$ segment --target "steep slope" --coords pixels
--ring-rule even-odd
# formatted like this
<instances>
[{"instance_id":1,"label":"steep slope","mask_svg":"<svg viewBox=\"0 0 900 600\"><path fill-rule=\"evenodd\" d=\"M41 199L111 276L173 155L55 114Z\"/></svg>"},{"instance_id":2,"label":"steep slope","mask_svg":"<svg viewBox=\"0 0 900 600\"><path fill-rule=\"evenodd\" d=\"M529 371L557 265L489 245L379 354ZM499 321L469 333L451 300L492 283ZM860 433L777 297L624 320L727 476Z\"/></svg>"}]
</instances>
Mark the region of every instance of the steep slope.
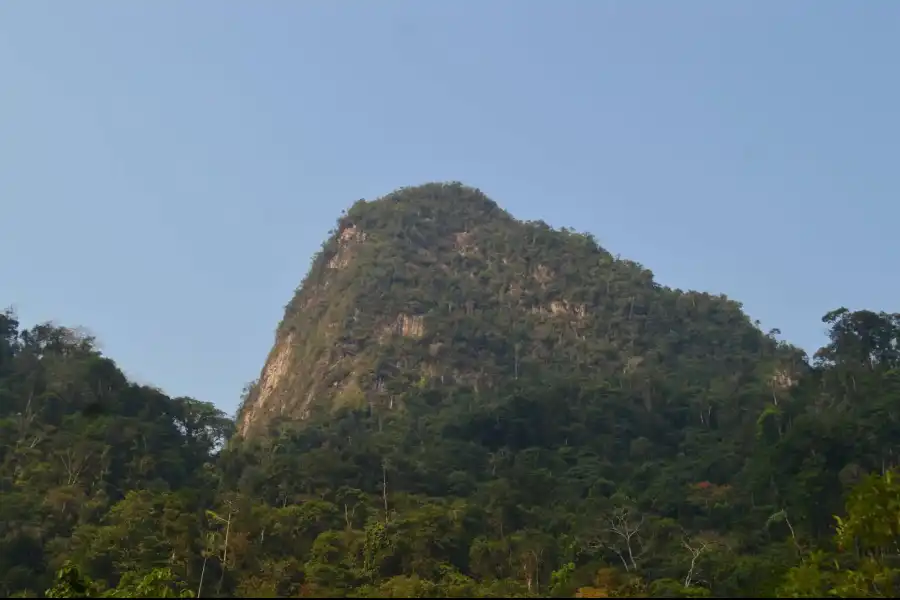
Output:
<instances>
[{"instance_id":1,"label":"steep slope","mask_svg":"<svg viewBox=\"0 0 900 600\"><path fill-rule=\"evenodd\" d=\"M373 202L359 201L339 220L337 227L314 260L310 271L287 308L259 381L251 388L238 417L239 434L246 436L280 419L303 420L313 412L368 406L375 410L400 410L405 389L462 387L480 392L519 378L609 379L612 375L635 389L647 409L682 401L686 419L708 425L716 419L737 417L746 407L730 393L756 382L759 388L790 386L801 363L794 352L761 333L742 312L740 305L721 296L667 289L655 283L651 272L628 260L620 260L598 246L590 235L553 229L543 223L517 221L479 191L463 185L434 183L399 190ZM689 397L671 398L668 379L677 379L679 394L690 391Z\"/></svg>"}]
</instances>

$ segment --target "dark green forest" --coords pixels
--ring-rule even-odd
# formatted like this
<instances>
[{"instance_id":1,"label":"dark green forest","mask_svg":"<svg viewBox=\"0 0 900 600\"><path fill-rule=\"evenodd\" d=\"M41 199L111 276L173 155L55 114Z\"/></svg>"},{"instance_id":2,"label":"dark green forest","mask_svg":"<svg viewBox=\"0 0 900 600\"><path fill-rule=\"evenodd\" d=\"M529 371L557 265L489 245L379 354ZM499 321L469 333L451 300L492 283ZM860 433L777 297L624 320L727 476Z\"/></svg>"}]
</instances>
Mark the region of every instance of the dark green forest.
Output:
<instances>
[{"instance_id":1,"label":"dark green forest","mask_svg":"<svg viewBox=\"0 0 900 600\"><path fill-rule=\"evenodd\" d=\"M83 333L48 324L23 329L11 311L0 316L0 595L18 597L722 597L894 597L900 529L900 482L895 471L900 424L900 315L840 309L823 317L830 334L793 386L724 389L735 414L703 419L679 402L644 404L640 386L621 374L586 379L520 378L490 393L411 387L402 412L343 409L299 426L273 423L269 435L246 440L232 438L233 422L213 405L134 384ZM692 393L690 384L669 371L663 396ZM764 396L762 411L740 410L742 397Z\"/></svg>"}]
</instances>

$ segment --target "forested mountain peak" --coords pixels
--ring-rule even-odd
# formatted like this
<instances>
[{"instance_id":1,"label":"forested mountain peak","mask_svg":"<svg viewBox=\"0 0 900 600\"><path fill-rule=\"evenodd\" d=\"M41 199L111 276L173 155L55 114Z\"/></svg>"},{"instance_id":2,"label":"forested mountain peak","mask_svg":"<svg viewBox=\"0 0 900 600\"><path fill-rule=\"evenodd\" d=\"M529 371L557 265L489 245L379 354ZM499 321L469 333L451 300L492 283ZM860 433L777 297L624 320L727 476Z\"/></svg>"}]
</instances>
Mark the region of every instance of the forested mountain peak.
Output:
<instances>
[{"instance_id":1,"label":"forested mountain peak","mask_svg":"<svg viewBox=\"0 0 900 600\"><path fill-rule=\"evenodd\" d=\"M406 392L413 387L432 389L465 388L478 392L524 378L564 377L569 380L614 376L645 388L641 396L651 410L671 374L698 386L737 386L754 379L784 386L795 380L800 354L762 334L741 311L740 305L722 296L668 289L655 283L651 272L636 263L614 257L589 235L514 218L478 190L458 183L433 183L400 189L372 202L359 201L343 214L287 308L259 381L251 388L238 418L241 435L282 420L305 420L315 411L365 407L378 411L403 411ZM743 410L734 399L721 400L722 392L707 389L690 409L704 423Z\"/></svg>"},{"instance_id":2,"label":"forested mountain peak","mask_svg":"<svg viewBox=\"0 0 900 600\"><path fill-rule=\"evenodd\" d=\"M273 419L263 401L267 383L256 387L243 417L256 409L261 435L231 437L235 424L209 403L134 384L82 332L50 324L22 327L13 312L0 312L0 597L93 597L896 597L900 586L900 314L840 308L823 316L830 335L810 363L792 347L762 333L726 298L659 287L643 267L611 256L585 236L516 221L474 190L453 184L403 189L388 200L357 204L342 218L285 314L278 340L292 339L286 359L272 358L266 368L287 379L287 387L268 386L286 420Z\"/></svg>"}]
</instances>

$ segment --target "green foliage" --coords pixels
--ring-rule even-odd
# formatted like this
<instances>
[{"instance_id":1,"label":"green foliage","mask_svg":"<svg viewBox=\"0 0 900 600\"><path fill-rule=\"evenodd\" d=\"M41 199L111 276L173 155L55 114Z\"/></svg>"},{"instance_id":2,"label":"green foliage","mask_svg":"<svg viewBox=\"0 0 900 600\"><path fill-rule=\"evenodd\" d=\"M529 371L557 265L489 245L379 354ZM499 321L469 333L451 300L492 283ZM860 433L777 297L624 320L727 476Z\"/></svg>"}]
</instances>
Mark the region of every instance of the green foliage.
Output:
<instances>
[{"instance_id":1,"label":"green foliage","mask_svg":"<svg viewBox=\"0 0 900 600\"><path fill-rule=\"evenodd\" d=\"M897 589L900 524L900 410L900 316L842 309L828 314L829 341L812 359L756 329L732 300L663 288L639 265L612 257L589 236L516 221L481 194L462 185L431 185L399 191L378 202L357 204L344 216L286 312L275 350L258 384L249 387L240 417L256 425L232 437L234 423L212 405L132 383L83 333L49 324L23 329L13 313L0 314L0 595L8 597L757 597L892 597ZM287 419L277 420L265 410L283 406Z\"/></svg>"},{"instance_id":2,"label":"green foliage","mask_svg":"<svg viewBox=\"0 0 900 600\"><path fill-rule=\"evenodd\" d=\"M93 597L116 598L194 598L193 592L184 588L184 584L176 581L171 569L165 568L154 569L146 575L140 576L132 572L124 573L117 587L104 590L102 586L81 575L77 567L68 562L57 572L55 585L44 593L46 598L88 598Z\"/></svg>"},{"instance_id":3,"label":"green foliage","mask_svg":"<svg viewBox=\"0 0 900 600\"><path fill-rule=\"evenodd\" d=\"M23 331L12 313L0 316L0 500L0 594L33 593L52 588L57 594L85 594L82 581L96 581L106 589L115 589L130 572L162 578L157 569L170 569L173 578L194 578L201 562L196 551L202 507L214 503L218 484L216 452L234 427L228 419L210 404L184 398L170 399L157 390L129 383L114 363L95 350L91 338L71 329L44 324ZM152 584L142 579L129 584L133 589ZM54 587L52 570L62 569Z\"/></svg>"}]
</instances>

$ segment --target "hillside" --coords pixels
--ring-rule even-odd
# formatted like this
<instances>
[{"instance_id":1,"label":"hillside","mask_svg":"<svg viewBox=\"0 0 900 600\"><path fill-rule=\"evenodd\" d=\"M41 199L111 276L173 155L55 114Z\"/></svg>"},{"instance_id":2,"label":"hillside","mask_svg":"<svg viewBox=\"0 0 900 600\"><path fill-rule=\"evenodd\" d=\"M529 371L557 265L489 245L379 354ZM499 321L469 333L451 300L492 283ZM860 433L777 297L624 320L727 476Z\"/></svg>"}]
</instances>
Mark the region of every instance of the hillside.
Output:
<instances>
[{"instance_id":1,"label":"hillside","mask_svg":"<svg viewBox=\"0 0 900 600\"><path fill-rule=\"evenodd\" d=\"M633 389L648 412L684 410L683 419L710 425L718 419L737 419L743 411L758 408L759 397L734 397L735 390L754 386L775 388L775 393L795 380L801 367L799 354L763 335L742 312L740 305L721 296L663 288L654 282L652 273L632 261L617 259L587 235L516 220L479 191L459 184L433 184L401 189L374 202L358 201L339 221L289 305L257 385L252 388L239 416L239 432L245 436L277 420L302 420L313 410L371 407L376 410L402 410L404 392L410 388L429 389L466 388L481 394L512 380L556 376L572 381L616 379ZM675 378L692 392L690 400L674 409L665 391Z\"/></svg>"},{"instance_id":2,"label":"hillside","mask_svg":"<svg viewBox=\"0 0 900 600\"><path fill-rule=\"evenodd\" d=\"M459 185L430 184L355 205L342 217L289 306L259 383L251 388L236 423L208 403L135 384L83 334L51 323L25 328L12 312L0 313L0 597L335 597L580 598L599 597L897 597L900 583L900 314L840 308L823 316L830 335L812 358L758 330L730 299L656 286L649 271L600 249L588 236L517 221L475 190Z\"/></svg>"}]
</instances>

